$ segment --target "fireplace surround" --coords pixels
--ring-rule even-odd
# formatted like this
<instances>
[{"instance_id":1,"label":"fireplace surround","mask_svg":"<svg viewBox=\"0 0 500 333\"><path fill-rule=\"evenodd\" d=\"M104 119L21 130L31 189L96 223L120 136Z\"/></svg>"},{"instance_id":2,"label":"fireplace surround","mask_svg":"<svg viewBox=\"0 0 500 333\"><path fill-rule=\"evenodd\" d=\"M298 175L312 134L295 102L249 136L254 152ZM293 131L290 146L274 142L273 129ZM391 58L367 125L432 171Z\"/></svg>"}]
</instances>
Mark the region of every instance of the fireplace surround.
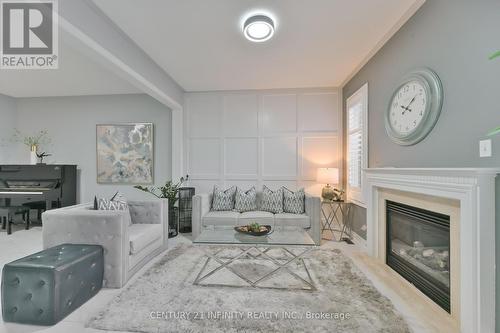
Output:
<instances>
[{"instance_id":1,"label":"fireplace surround","mask_svg":"<svg viewBox=\"0 0 500 333\"><path fill-rule=\"evenodd\" d=\"M367 204L367 253L386 264L386 200L398 202L445 214L450 216L450 314L428 297L418 292L416 297L421 297L432 310L432 315L455 323L461 332L495 332L495 179L500 169L484 168L370 168L365 170L364 185Z\"/></svg>"}]
</instances>

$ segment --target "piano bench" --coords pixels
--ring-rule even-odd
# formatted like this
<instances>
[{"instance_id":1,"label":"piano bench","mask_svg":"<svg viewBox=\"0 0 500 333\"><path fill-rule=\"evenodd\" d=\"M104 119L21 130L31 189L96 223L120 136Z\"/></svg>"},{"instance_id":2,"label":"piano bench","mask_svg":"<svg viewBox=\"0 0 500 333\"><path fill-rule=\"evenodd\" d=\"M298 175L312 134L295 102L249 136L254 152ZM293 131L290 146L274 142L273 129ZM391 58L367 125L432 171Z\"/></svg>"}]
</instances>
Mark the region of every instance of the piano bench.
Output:
<instances>
[{"instance_id":1,"label":"piano bench","mask_svg":"<svg viewBox=\"0 0 500 333\"><path fill-rule=\"evenodd\" d=\"M26 230L28 230L30 226L30 211L29 207L21 206L0 206L0 222L2 222L2 229L7 229L7 234L12 234L12 227L14 216L22 214L22 218L26 223Z\"/></svg>"},{"instance_id":2,"label":"piano bench","mask_svg":"<svg viewBox=\"0 0 500 333\"><path fill-rule=\"evenodd\" d=\"M102 286L104 270L103 248L99 245L69 244L62 244L6 264L3 269L2 276L1 302L3 321L37 325L54 325L98 293Z\"/></svg>"}]
</instances>

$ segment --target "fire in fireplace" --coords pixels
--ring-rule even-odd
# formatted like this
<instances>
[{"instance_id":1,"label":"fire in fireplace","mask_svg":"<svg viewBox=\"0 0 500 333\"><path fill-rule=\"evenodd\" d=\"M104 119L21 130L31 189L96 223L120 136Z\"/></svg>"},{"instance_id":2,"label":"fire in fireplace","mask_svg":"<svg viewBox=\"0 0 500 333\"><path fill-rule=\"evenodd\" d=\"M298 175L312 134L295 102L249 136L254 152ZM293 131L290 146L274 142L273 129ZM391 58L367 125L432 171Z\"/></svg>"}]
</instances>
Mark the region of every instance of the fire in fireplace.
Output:
<instances>
[{"instance_id":1,"label":"fire in fireplace","mask_svg":"<svg viewBox=\"0 0 500 333\"><path fill-rule=\"evenodd\" d=\"M386 261L388 265L425 294L450 314L450 216L387 200L386 204L387 242Z\"/></svg>"}]
</instances>

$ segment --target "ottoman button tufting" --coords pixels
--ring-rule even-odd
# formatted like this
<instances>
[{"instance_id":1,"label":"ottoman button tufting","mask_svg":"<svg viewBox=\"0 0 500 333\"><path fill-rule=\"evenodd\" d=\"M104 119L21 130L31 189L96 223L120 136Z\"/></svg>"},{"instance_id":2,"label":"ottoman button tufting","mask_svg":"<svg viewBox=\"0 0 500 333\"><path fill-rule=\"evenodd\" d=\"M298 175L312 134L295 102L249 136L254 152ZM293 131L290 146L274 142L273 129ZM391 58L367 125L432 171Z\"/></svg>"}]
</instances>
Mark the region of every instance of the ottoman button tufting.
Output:
<instances>
[{"instance_id":1,"label":"ottoman button tufting","mask_svg":"<svg viewBox=\"0 0 500 333\"><path fill-rule=\"evenodd\" d=\"M54 325L95 295L102 288L103 274L103 247L96 245L74 244L66 244L53 247L4 265L3 270L0 298L5 311L2 313L3 321L39 325ZM94 266L89 272L89 265ZM56 298L50 296L56 294Z\"/></svg>"}]
</instances>

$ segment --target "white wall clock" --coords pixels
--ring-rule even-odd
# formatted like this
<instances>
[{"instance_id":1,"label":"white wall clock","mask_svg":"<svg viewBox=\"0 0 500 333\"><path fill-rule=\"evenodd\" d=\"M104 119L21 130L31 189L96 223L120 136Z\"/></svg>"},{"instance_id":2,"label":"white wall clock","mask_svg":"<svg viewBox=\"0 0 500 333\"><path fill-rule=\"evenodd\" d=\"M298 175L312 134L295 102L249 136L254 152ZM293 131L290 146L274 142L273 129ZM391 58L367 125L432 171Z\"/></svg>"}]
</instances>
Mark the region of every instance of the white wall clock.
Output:
<instances>
[{"instance_id":1,"label":"white wall clock","mask_svg":"<svg viewBox=\"0 0 500 333\"><path fill-rule=\"evenodd\" d=\"M431 131L435 125L439 117L441 111L443 100L443 90L441 82L436 73L429 69L423 68L412 72L405 76L392 96L389 106L385 114L385 125L387 133L392 141L400 145L413 145L424 139Z\"/></svg>"}]
</instances>

